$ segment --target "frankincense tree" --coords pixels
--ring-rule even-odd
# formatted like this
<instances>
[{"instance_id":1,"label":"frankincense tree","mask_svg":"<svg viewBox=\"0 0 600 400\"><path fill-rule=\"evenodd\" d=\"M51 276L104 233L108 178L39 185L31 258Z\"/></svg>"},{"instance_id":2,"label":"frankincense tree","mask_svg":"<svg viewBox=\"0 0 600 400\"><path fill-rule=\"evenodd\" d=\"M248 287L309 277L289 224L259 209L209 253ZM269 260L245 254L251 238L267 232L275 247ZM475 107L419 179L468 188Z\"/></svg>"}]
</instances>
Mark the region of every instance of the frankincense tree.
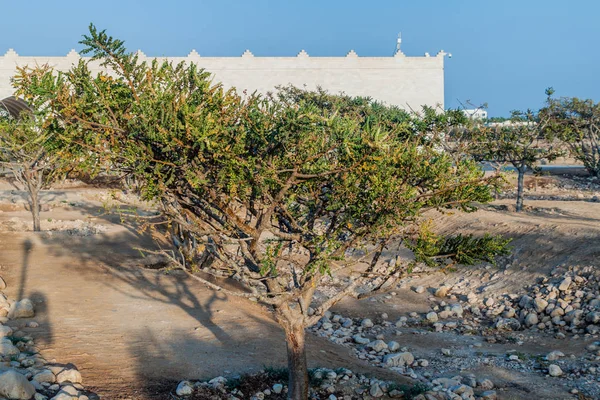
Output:
<instances>
[{"instance_id":1,"label":"frankincense tree","mask_svg":"<svg viewBox=\"0 0 600 400\"><path fill-rule=\"evenodd\" d=\"M364 99L284 88L269 96L243 96L212 82L210 74L193 65L153 61L147 64L125 50L123 43L92 27L82 41L88 53L107 68L108 73L93 75L83 60L68 73L55 78L52 92L23 76L21 90L23 97L43 98L52 105L64 134L84 148L98 161L135 176L140 197L158 203L164 219L172 228L173 262L209 288L260 302L270 309L286 335L290 376L288 397L292 399L308 399L308 385L304 329L318 321L326 311L344 297L375 290L408 272L408 263L387 263L385 252L402 243L416 250L422 259L456 259L459 253L463 262L490 260L506 250L506 240L488 236L479 240L436 241L430 237L422 242L432 248L421 252L418 238L423 214L429 210L475 210L477 202L488 202L497 178L484 176L479 166L469 159L457 160L440 150L435 132L448 129L451 118L423 125L422 117ZM342 276L342 284L315 296L331 275ZM219 279L206 279L209 275L236 280L243 290L226 289Z\"/></svg>"},{"instance_id":2,"label":"frankincense tree","mask_svg":"<svg viewBox=\"0 0 600 400\"><path fill-rule=\"evenodd\" d=\"M475 160L492 163L513 165L517 172L517 192L516 211L520 212L523 208L524 176L528 169L536 170L540 161L544 160L552 161L563 155L562 144L552 132L547 129L549 119L542 113L529 110L523 112L514 110L509 123L497 125L476 124L467 131L471 139L468 147Z\"/></svg>"},{"instance_id":3,"label":"frankincense tree","mask_svg":"<svg viewBox=\"0 0 600 400\"><path fill-rule=\"evenodd\" d=\"M34 231L40 231L41 191L48 188L59 179L63 177L70 168L71 163L66 161L75 159L69 149L69 156L64 156L69 146L60 139L58 133L61 129L56 126L51 126L57 121L53 117L52 112L42 103L33 103L19 107L19 111L11 112L0 104L0 167L10 171L16 186L25 191L28 195L29 208L32 214ZM51 75L46 75L50 71L47 66L41 66L35 71L31 71L30 78L35 81L42 77L46 76L43 86L50 90L55 82ZM23 104L22 100L17 100Z\"/></svg>"},{"instance_id":4,"label":"frankincense tree","mask_svg":"<svg viewBox=\"0 0 600 400\"><path fill-rule=\"evenodd\" d=\"M588 99L570 98L566 97L560 98L553 98L554 90L550 87L546 92L548 97L546 105L541 111L541 115L548 120L546 130L555 135L565 143L571 155L581 162L592 176L600 177L600 104Z\"/></svg>"}]
</instances>

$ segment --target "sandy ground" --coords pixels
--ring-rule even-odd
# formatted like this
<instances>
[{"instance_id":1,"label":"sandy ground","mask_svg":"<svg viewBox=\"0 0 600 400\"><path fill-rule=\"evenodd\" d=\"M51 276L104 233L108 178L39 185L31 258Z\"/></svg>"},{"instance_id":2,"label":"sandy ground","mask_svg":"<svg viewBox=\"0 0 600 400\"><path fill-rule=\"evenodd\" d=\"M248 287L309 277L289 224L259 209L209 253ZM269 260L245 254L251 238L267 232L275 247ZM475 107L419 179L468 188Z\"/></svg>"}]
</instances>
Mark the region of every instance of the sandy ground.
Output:
<instances>
[{"instance_id":1,"label":"sandy ground","mask_svg":"<svg viewBox=\"0 0 600 400\"><path fill-rule=\"evenodd\" d=\"M27 232L30 214L23 209L21 195L5 184L0 184L0 275L8 282L7 294L13 298L31 297L36 305L39 328L29 329L47 360L73 363L82 371L85 385L109 399L137 399L152 398L141 393L159 381L206 378L257 370L265 366L285 364L285 344L280 330L265 311L256 305L222 296L177 273L168 274L140 268L141 253L134 248L152 245L149 238L139 236L133 228L121 224L117 215L106 215L101 206L106 191L91 189L58 190L44 195L49 209L42 214L44 233ZM501 200L473 214L432 215L440 231L472 233L494 232L513 237L514 255L509 259L511 275L484 283L490 291L513 292L538 276L561 264L586 265L596 262L600 253L600 204L587 201L527 201L528 210L520 215L510 211L512 200ZM335 309L347 316L366 317L388 312L391 320L412 311L422 312L428 309L425 295L418 295L406 287L390 300L346 300ZM542 376L503 370L478 370L505 384L502 399L529 399L533 387L541 398L570 398L564 390L558 391ZM309 339L309 358L311 366L344 367L384 378L395 376L390 372L372 367L354 357L347 349L311 335ZM409 332L398 339L419 357L434 358L441 347L467 348L472 338L447 334L413 335ZM557 348L577 355L585 345L584 341L555 343L552 338L539 337L517 350L539 355ZM457 274L414 277L414 283L435 285ZM512 348L507 345L488 345L485 351L502 353ZM85 224L102 227L93 234L79 230ZM469 270L460 272L468 277Z\"/></svg>"},{"instance_id":2,"label":"sandy ground","mask_svg":"<svg viewBox=\"0 0 600 400\"><path fill-rule=\"evenodd\" d=\"M142 399L144 390L165 380L177 381L186 378L209 378L259 370L265 366L284 366L286 362L285 342L282 333L266 312L257 305L223 296L176 272L168 274L139 267L140 253L132 248L150 244L148 240L118 224L118 217L99 217L92 220L108 228L102 234L79 236L61 232L0 232L0 272L8 284L7 295L14 298L29 297L34 301L37 311L35 320L41 324L37 329L23 329L33 334L46 359L62 363L73 363L81 370L86 386L109 399L123 398ZM311 365L335 368L343 366L384 377L393 375L354 358L348 351L320 338L310 336L308 353ZM55 209L42 215L47 226L49 217L63 221L89 219L90 214L103 213L100 208L84 211ZM25 211L0 213L0 224L17 218L27 221L29 214Z\"/></svg>"}]
</instances>

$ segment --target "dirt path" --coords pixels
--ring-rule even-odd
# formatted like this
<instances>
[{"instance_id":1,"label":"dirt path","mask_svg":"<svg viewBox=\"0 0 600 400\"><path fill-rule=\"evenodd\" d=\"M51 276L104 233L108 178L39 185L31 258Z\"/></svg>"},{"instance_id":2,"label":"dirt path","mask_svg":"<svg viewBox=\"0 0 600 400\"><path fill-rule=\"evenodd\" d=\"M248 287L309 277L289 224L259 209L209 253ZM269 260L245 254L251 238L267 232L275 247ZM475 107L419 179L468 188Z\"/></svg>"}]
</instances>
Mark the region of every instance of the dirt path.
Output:
<instances>
[{"instance_id":1,"label":"dirt path","mask_svg":"<svg viewBox=\"0 0 600 400\"><path fill-rule=\"evenodd\" d=\"M101 221L110 227L105 234L82 237L62 233L0 232L0 260L2 275L8 284L7 294L12 297L31 297L38 311L35 320L41 324L39 328L26 330L34 335L44 357L58 362L75 364L82 372L86 386L109 398L142 398L141 392L164 380L180 380L186 378L206 378L261 369L266 365L284 366L286 361L285 343L279 328L260 307L223 296L178 273L169 275L133 266L139 253L131 248L142 244L136 235L122 227ZM313 366L338 367L343 366L358 371L386 374L352 357L346 350L318 337L309 341L309 359ZM74 219L82 217L78 212L54 210L53 218ZM0 213L0 222L9 217L27 218L27 212Z\"/></svg>"}]
</instances>

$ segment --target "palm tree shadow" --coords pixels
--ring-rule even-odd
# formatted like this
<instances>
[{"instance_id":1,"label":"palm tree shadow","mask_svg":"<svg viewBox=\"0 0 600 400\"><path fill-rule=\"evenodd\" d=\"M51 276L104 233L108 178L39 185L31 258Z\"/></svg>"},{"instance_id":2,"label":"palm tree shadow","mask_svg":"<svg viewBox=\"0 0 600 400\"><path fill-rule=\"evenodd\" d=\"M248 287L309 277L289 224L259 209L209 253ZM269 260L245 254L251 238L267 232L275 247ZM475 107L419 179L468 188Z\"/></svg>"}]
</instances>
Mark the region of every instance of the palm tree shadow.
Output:
<instances>
[{"instance_id":1,"label":"palm tree shadow","mask_svg":"<svg viewBox=\"0 0 600 400\"><path fill-rule=\"evenodd\" d=\"M50 313L49 304L48 300L45 294L39 291L31 292L28 297L34 304L36 315L35 319L41 329L37 329L36 340L36 344L42 344L46 346L51 346L54 342L53 327L49 317Z\"/></svg>"},{"instance_id":2,"label":"palm tree shadow","mask_svg":"<svg viewBox=\"0 0 600 400\"><path fill-rule=\"evenodd\" d=\"M34 248L34 243L27 237L22 243L22 248L23 252L18 291L17 298L19 301L25 298L29 298L33 302L35 311L35 321L37 325L31 325L37 334L36 339L38 343L42 343L46 345L51 345L54 341L52 324L49 317L49 308L47 296L42 292L37 290L27 294L27 288L28 274L30 267L30 256L31 252Z\"/></svg>"},{"instance_id":3,"label":"palm tree shadow","mask_svg":"<svg viewBox=\"0 0 600 400\"><path fill-rule=\"evenodd\" d=\"M22 245L23 251L23 259L21 269L21 273L17 298L19 300L23 299L25 293L25 289L27 281L27 274L29 267L29 261L30 253L33 248L33 242L28 238L23 241Z\"/></svg>"}]
</instances>

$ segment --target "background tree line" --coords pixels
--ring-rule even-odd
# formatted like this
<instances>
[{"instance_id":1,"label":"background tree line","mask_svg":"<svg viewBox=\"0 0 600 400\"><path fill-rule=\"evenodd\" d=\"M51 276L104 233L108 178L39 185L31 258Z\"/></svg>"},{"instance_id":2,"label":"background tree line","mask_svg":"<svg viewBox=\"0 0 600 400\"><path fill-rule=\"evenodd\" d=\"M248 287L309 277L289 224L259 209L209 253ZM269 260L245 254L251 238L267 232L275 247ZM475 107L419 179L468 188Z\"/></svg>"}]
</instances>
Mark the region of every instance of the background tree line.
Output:
<instances>
[{"instance_id":1,"label":"background tree line","mask_svg":"<svg viewBox=\"0 0 600 400\"><path fill-rule=\"evenodd\" d=\"M539 174L541 163L552 162L560 157L569 156L582 163L591 177L600 177L600 154L599 131L600 103L595 103L591 100L582 100L575 98L553 98L554 89L549 87L546 91L546 102L540 110L513 111L510 117L497 124L490 120L472 120L466 125L451 131L445 148L469 155L478 161L494 167L498 171L508 164L517 172L516 212L520 212L523 208L524 176L528 170Z\"/></svg>"}]
</instances>

